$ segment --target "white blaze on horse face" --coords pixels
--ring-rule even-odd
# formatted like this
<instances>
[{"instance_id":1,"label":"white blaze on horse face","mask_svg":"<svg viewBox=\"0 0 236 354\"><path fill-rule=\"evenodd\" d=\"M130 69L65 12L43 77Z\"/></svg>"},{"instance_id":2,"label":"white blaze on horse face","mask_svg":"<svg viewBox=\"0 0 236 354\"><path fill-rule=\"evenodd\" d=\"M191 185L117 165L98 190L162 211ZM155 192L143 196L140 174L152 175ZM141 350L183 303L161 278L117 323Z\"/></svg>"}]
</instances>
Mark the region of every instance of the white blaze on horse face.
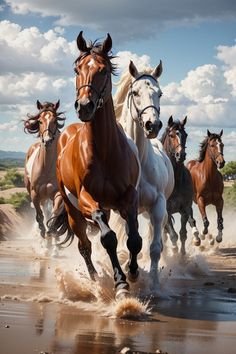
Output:
<instances>
[{"instance_id":1,"label":"white blaze on horse face","mask_svg":"<svg viewBox=\"0 0 236 354\"><path fill-rule=\"evenodd\" d=\"M93 67L95 64L95 62L93 58L91 58L89 62L86 64L90 67Z\"/></svg>"}]
</instances>

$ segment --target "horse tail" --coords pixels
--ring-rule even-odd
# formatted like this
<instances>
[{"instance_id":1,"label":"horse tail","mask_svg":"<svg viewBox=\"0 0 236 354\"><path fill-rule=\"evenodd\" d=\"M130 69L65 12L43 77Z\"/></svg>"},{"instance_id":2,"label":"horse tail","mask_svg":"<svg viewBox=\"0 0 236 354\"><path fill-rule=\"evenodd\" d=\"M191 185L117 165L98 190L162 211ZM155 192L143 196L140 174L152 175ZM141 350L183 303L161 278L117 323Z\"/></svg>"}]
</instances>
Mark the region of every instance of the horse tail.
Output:
<instances>
[{"instance_id":1,"label":"horse tail","mask_svg":"<svg viewBox=\"0 0 236 354\"><path fill-rule=\"evenodd\" d=\"M49 219L46 224L48 228L48 234L58 238L67 233L65 239L61 242L57 244L60 245L64 245L67 243L66 247L70 246L73 241L74 237L74 234L72 230L69 225L68 219L68 215L63 202L62 204L61 202L60 208L53 212L52 216Z\"/></svg>"}]
</instances>

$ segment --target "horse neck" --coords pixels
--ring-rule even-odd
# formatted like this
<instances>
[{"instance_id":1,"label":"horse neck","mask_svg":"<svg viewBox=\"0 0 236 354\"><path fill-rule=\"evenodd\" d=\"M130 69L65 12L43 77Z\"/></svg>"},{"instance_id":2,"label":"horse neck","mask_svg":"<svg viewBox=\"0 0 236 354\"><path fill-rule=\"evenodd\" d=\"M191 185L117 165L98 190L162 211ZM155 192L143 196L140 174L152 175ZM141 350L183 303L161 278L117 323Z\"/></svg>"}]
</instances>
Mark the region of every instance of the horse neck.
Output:
<instances>
[{"instance_id":1,"label":"horse neck","mask_svg":"<svg viewBox=\"0 0 236 354\"><path fill-rule=\"evenodd\" d=\"M46 148L43 143L40 144L40 148L38 158L39 161L38 161L42 169L49 169L49 171L54 169L56 163L57 153L57 147L58 139L60 135L60 133L58 130L55 135L54 139L49 148Z\"/></svg>"},{"instance_id":2,"label":"horse neck","mask_svg":"<svg viewBox=\"0 0 236 354\"><path fill-rule=\"evenodd\" d=\"M202 162L203 168L204 166L205 174L207 174L209 176L215 175L216 170L217 172L217 167L214 161L213 161L209 151L209 148L207 148L205 153L205 157L203 161Z\"/></svg>"},{"instance_id":3,"label":"horse neck","mask_svg":"<svg viewBox=\"0 0 236 354\"><path fill-rule=\"evenodd\" d=\"M150 142L145 136L143 129L141 128L137 122L135 122L131 115L130 111L127 106L127 102L125 102L121 117L120 122L125 131L131 138L135 143L138 149L139 157L139 158L142 164L147 159Z\"/></svg>"},{"instance_id":4,"label":"horse neck","mask_svg":"<svg viewBox=\"0 0 236 354\"><path fill-rule=\"evenodd\" d=\"M106 162L112 154L111 153L119 150L119 134L118 127L116 122L112 96L110 97L103 106L96 111L93 120L84 124L84 128L86 131L86 137L91 149L96 152L100 159Z\"/></svg>"}]
</instances>

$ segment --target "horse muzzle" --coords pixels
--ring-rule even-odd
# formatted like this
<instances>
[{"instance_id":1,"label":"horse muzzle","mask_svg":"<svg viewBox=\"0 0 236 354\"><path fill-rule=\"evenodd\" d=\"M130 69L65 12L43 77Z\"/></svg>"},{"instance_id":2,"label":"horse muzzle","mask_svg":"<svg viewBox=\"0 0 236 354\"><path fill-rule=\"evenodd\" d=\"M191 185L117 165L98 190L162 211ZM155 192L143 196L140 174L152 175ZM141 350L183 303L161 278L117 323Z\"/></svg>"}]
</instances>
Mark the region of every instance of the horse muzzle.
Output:
<instances>
[{"instance_id":1,"label":"horse muzzle","mask_svg":"<svg viewBox=\"0 0 236 354\"><path fill-rule=\"evenodd\" d=\"M153 123L151 121L147 121L145 124L145 132L146 136L148 139L152 139L156 138L158 134L162 127L162 121Z\"/></svg>"},{"instance_id":2,"label":"horse muzzle","mask_svg":"<svg viewBox=\"0 0 236 354\"><path fill-rule=\"evenodd\" d=\"M75 108L77 115L80 120L84 122L88 122L92 120L94 116L95 110L96 112L96 105L92 102L94 101L89 101L84 104L77 100L75 103Z\"/></svg>"},{"instance_id":3,"label":"horse muzzle","mask_svg":"<svg viewBox=\"0 0 236 354\"><path fill-rule=\"evenodd\" d=\"M221 161L217 161L217 167L218 169L222 169L223 168L225 164L225 160Z\"/></svg>"},{"instance_id":4,"label":"horse muzzle","mask_svg":"<svg viewBox=\"0 0 236 354\"><path fill-rule=\"evenodd\" d=\"M184 162L186 158L186 153L184 152L176 152L175 155L175 159L178 164L180 164Z\"/></svg>"}]
</instances>

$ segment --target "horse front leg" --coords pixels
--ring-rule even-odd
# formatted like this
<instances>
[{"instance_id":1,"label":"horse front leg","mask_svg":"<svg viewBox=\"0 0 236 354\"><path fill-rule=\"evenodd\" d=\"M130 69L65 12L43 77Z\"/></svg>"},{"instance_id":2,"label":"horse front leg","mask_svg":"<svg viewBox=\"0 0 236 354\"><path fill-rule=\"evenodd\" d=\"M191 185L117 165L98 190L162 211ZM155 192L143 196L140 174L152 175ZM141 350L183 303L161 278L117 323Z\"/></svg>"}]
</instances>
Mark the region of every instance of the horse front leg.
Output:
<instances>
[{"instance_id":1,"label":"horse front leg","mask_svg":"<svg viewBox=\"0 0 236 354\"><path fill-rule=\"evenodd\" d=\"M172 246L173 253L177 253L178 251L178 247L177 243L178 239L178 235L175 230L173 224L172 219L174 220L171 214L171 213L168 212L168 217L167 222L165 226L165 232L170 235L169 236L172 243L173 248Z\"/></svg>"},{"instance_id":2,"label":"horse front leg","mask_svg":"<svg viewBox=\"0 0 236 354\"><path fill-rule=\"evenodd\" d=\"M161 255L163 249L162 236L162 230L165 223L166 215L166 199L164 195L159 195L155 203L152 207L150 211L150 220L152 225L153 231L153 237L152 241L150 245L150 256L151 260L150 269L150 278L152 282L152 289L159 283L158 274L158 266Z\"/></svg>"},{"instance_id":3,"label":"horse front leg","mask_svg":"<svg viewBox=\"0 0 236 354\"><path fill-rule=\"evenodd\" d=\"M35 208L36 212L36 220L38 224L40 230L40 234L45 240L46 230L44 223L44 217L43 212L41 208L39 196L34 192L32 192L31 195L32 202Z\"/></svg>"},{"instance_id":4,"label":"horse front leg","mask_svg":"<svg viewBox=\"0 0 236 354\"><path fill-rule=\"evenodd\" d=\"M203 226L204 226L203 230L201 234L201 239L204 240L206 235L208 234L208 232L209 222L206 214L206 210L205 203L203 197L199 197L197 200L197 202L202 218L203 222Z\"/></svg>"},{"instance_id":5,"label":"horse front leg","mask_svg":"<svg viewBox=\"0 0 236 354\"><path fill-rule=\"evenodd\" d=\"M218 243L222 242L222 235L223 235L222 231L224 227L223 226L223 219L222 215L224 200L223 202L223 198L221 198L216 205L217 218L217 222L218 234L216 238L216 240Z\"/></svg>"},{"instance_id":6,"label":"horse front leg","mask_svg":"<svg viewBox=\"0 0 236 354\"><path fill-rule=\"evenodd\" d=\"M108 224L106 213L104 211L97 209L96 211L92 212L91 216L93 221L94 220L97 224L100 229L101 233L101 244L106 250L108 254L113 268L114 274L114 279L116 291L116 298L122 297L127 294L129 289L129 285L126 281L126 277L121 268L117 255L117 240L115 232L111 230Z\"/></svg>"},{"instance_id":7,"label":"horse front leg","mask_svg":"<svg viewBox=\"0 0 236 354\"><path fill-rule=\"evenodd\" d=\"M201 240L199 236L199 232L196 226L196 221L193 216L193 210L191 206L188 211L188 216L189 214L188 221L188 222L192 230L193 240L194 245L196 246L200 246L201 242Z\"/></svg>"},{"instance_id":8,"label":"horse front leg","mask_svg":"<svg viewBox=\"0 0 236 354\"><path fill-rule=\"evenodd\" d=\"M185 245L187 238L187 231L186 226L188 219L188 214L184 212L184 214L182 211L181 216L181 228L179 234L180 234L181 248L181 253L183 256L186 255L186 250Z\"/></svg>"},{"instance_id":9,"label":"horse front leg","mask_svg":"<svg viewBox=\"0 0 236 354\"><path fill-rule=\"evenodd\" d=\"M137 191L133 186L129 186L122 199L122 206L119 210L120 214L126 221L126 228L128 237L127 242L127 247L130 253L130 258L128 266L129 270L128 277L129 275L129 280L133 282L137 280L139 274L138 269L137 257L142 248L142 239L138 231L137 203Z\"/></svg>"}]
</instances>

